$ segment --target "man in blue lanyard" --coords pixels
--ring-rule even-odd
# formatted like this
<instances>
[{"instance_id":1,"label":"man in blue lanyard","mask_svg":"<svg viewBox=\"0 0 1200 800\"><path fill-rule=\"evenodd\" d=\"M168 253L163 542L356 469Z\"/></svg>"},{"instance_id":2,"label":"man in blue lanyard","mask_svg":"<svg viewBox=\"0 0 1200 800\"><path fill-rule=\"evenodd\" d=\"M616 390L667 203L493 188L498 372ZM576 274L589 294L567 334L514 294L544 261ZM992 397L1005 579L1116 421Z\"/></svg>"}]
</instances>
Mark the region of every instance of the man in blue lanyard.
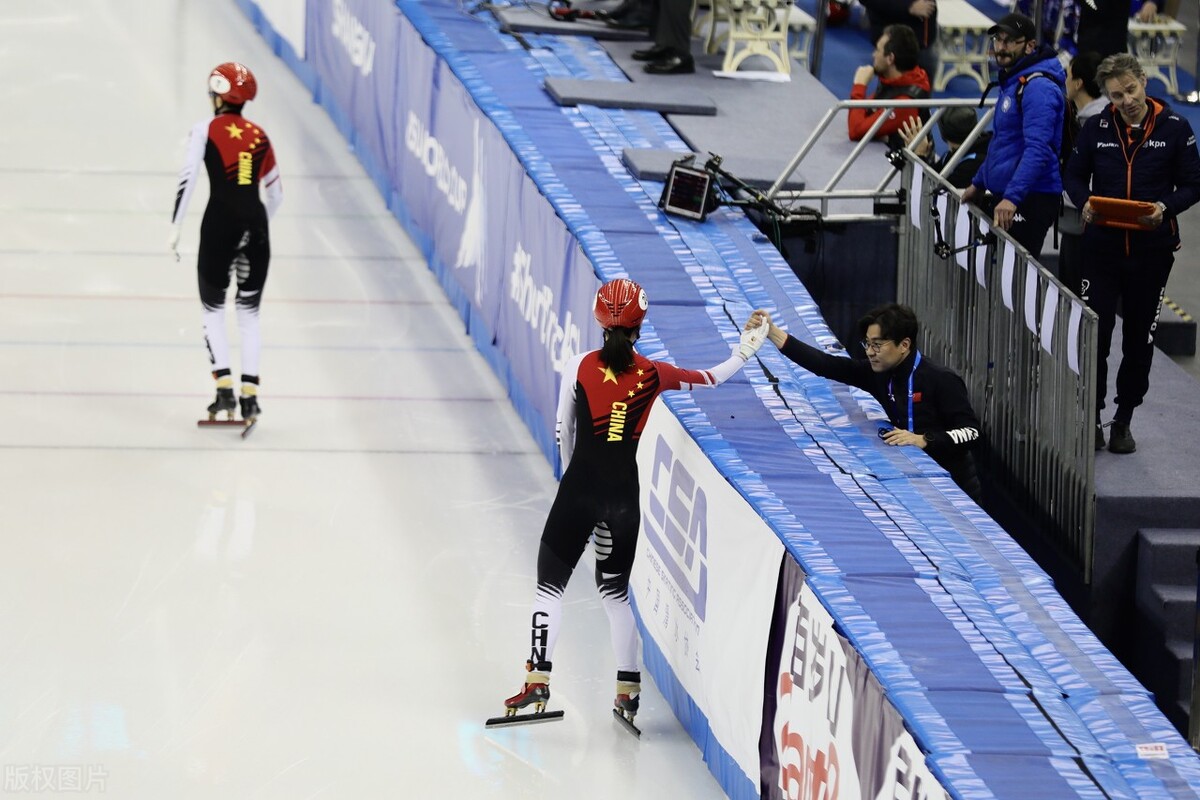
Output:
<instances>
[{"instance_id":1,"label":"man in blue lanyard","mask_svg":"<svg viewBox=\"0 0 1200 800\"><path fill-rule=\"evenodd\" d=\"M971 449L979 437L979 421L970 404L965 384L957 374L924 358L916 346L920 323L911 308L896 304L888 304L869 311L858 323L866 359L853 359L826 353L794 338L772 323L768 337L786 357L817 375L866 390L880 402L891 422L891 427L879 430L882 441L891 446L915 446L924 450L945 469L967 495L979 503L982 492ZM765 313L757 312L746 325L758 325Z\"/></svg>"}]
</instances>

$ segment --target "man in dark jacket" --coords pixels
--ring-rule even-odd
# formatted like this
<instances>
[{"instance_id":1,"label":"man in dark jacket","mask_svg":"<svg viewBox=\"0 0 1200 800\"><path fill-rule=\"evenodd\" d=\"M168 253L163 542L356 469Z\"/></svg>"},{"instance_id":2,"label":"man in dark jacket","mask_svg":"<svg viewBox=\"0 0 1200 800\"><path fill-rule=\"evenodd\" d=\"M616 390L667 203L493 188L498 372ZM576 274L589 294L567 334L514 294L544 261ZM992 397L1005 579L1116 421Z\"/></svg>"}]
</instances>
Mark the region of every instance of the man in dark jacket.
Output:
<instances>
[{"instance_id":1,"label":"man in dark jacket","mask_svg":"<svg viewBox=\"0 0 1200 800\"><path fill-rule=\"evenodd\" d=\"M1107 383L1107 364L1118 299L1121 303L1123 319L1123 354L1116 381L1115 414L1108 448L1113 453L1133 453L1137 447L1129 428L1134 408L1141 404L1148 389L1155 330L1166 285L1180 241L1177 217L1200 200L1200 160L1195 135L1186 119L1174 113L1165 102L1145 95L1147 79L1135 56L1120 53L1102 60L1095 77L1111 104L1083 125L1066 169L1066 190L1084 220L1081 297L1099 316L1097 376L1097 450L1105 444L1098 414L1104 406ZM1091 200L1096 196L1154 203L1152 212L1138 220L1142 230L1108 226L1097 214Z\"/></svg>"},{"instance_id":2,"label":"man in dark jacket","mask_svg":"<svg viewBox=\"0 0 1200 800\"><path fill-rule=\"evenodd\" d=\"M1052 48L1038 45L1032 20L1019 14L1008 14L989 30L994 55L998 68L1000 93L993 122L994 135L985 159L962 198L992 211L994 226L1004 230L1035 258L1040 256L1045 238L1058 213L1062 190L1059 159L1065 110L1065 72Z\"/></svg>"},{"instance_id":3,"label":"man in dark jacket","mask_svg":"<svg viewBox=\"0 0 1200 800\"><path fill-rule=\"evenodd\" d=\"M851 359L826 353L796 339L771 323L768 337L786 357L817 375L866 390L882 405L892 425L880 433L885 444L895 446L913 445L924 450L945 469L964 492L978 503L981 498L981 486L970 449L979 438L979 421L970 404L965 384L957 374L928 360L915 346L920 325L913 311L904 305L888 304L869 311L858 323L867 359ZM760 324L766 313L756 311L747 324L748 329Z\"/></svg>"}]
</instances>

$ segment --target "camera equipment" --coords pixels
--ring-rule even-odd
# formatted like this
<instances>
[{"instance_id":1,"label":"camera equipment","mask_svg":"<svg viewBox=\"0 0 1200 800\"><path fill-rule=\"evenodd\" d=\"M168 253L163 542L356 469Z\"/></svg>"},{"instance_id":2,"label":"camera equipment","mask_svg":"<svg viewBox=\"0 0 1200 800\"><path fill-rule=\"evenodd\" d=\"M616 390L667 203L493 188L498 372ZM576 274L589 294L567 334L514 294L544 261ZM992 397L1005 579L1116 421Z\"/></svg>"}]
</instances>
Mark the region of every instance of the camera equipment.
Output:
<instances>
[{"instance_id":1,"label":"camera equipment","mask_svg":"<svg viewBox=\"0 0 1200 800\"><path fill-rule=\"evenodd\" d=\"M758 189L751 186L722 168L722 156L711 153L701 169L694 167L695 154L691 154L674 162L669 171L658 205L666 213L701 221L705 220L708 214L720 206L742 206L758 210L767 216L779 219L786 217L787 212Z\"/></svg>"}]
</instances>

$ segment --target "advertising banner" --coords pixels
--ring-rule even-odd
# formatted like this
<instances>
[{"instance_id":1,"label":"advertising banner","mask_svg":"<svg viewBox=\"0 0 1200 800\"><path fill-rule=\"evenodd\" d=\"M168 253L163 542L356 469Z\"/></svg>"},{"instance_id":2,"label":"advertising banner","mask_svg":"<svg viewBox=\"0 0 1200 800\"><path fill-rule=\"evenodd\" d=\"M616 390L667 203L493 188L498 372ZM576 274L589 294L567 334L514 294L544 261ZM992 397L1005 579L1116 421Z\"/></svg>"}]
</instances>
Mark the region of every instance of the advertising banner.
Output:
<instances>
[{"instance_id":1,"label":"advertising banner","mask_svg":"<svg viewBox=\"0 0 1200 800\"><path fill-rule=\"evenodd\" d=\"M717 469L664 403L657 403L651 413L640 440L638 459L643 521L631 585L643 625L668 660L677 680L707 718L712 735L754 787L759 783L759 742L762 725L763 683L759 667L764 664L783 548L782 542Z\"/></svg>"},{"instance_id":2,"label":"advertising banner","mask_svg":"<svg viewBox=\"0 0 1200 800\"><path fill-rule=\"evenodd\" d=\"M427 235L432 231L434 198L435 191L439 202L453 202L454 191L437 191L438 175L442 175L442 187L450 187L452 165L448 163L444 150L432 131L433 111L438 90L435 81L440 72L441 61L434 50L425 43L416 29L406 18L400 17L398 34L399 48L398 79L402 85L390 106L393 114L390 127L400 141L394 153L391 179L400 203L410 220L410 225ZM465 198L461 204L465 211Z\"/></svg>"},{"instance_id":3,"label":"advertising banner","mask_svg":"<svg viewBox=\"0 0 1200 800\"><path fill-rule=\"evenodd\" d=\"M928 767L924 756L863 659L835 629L833 619L809 587L799 566L789 555L781 571L768 677L774 688L766 697L762 736L763 799L770 800L805 800L816 797L830 800L950 800Z\"/></svg>"},{"instance_id":4,"label":"advertising banner","mask_svg":"<svg viewBox=\"0 0 1200 800\"><path fill-rule=\"evenodd\" d=\"M399 53L400 15L394 5L363 0L309 0L307 42L309 58L320 80L322 97L336 99L336 105L346 116L352 130L352 141L368 169L377 180L387 180L398 154L396 130L391 123L393 109L398 91L398 71L402 60Z\"/></svg>"},{"instance_id":5,"label":"advertising banner","mask_svg":"<svg viewBox=\"0 0 1200 800\"><path fill-rule=\"evenodd\" d=\"M359 0L312 0L310 46L326 88L349 115L359 141L382 162L396 191L391 202L398 203L409 223L427 235L431 260L443 278L456 284L473 308L472 318L483 322L495 337L498 349L509 361L513 378L532 407L522 414L540 429L538 441L552 441L557 390L562 365L582 348L593 349L601 344L599 332L590 322L592 301L598 285L591 266L546 198L540 193L505 140L450 69L422 39L410 22L385 4L369 4ZM347 30L355 31L356 48L344 41Z\"/></svg>"},{"instance_id":6,"label":"advertising banner","mask_svg":"<svg viewBox=\"0 0 1200 800\"><path fill-rule=\"evenodd\" d=\"M598 346L597 326L592 322L592 308L598 283L587 260L578 261L576 240L557 218L549 203L530 178L524 177L516 200L517 214L511 219L506 237L506 258L503 291L496 335L499 346L508 357L513 378L526 388L528 397L549 430L553 432L559 377L565 363L584 346L584 335L590 335L588 341Z\"/></svg>"}]
</instances>

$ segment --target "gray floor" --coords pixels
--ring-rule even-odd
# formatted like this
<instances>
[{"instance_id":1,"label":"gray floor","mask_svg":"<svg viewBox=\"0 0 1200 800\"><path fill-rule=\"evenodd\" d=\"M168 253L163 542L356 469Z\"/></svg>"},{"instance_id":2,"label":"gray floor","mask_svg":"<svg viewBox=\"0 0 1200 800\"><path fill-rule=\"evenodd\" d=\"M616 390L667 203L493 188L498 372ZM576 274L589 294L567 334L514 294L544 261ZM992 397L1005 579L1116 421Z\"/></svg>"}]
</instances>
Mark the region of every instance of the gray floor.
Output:
<instances>
[{"instance_id":1,"label":"gray floor","mask_svg":"<svg viewBox=\"0 0 1200 800\"><path fill-rule=\"evenodd\" d=\"M1179 253L1167 289L1168 297L1193 317L1200 318L1200 207L1189 210L1181 219L1181 228L1183 239L1183 248ZM1181 68L1195 76L1197 69L1197 33L1200 29L1200 2L1196 0L1180 0L1176 3L1169 0L1159 5L1165 10L1173 11L1176 18L1189 28L1189 35L1184 38L1180 63ZM1195 356L1179 356L1172 359L1192 376L1200 380L1200 360ZM1200 104L1200 96L1194 100Z\"/></svg>"},{"instance_id":2,"label":"gray floor","mask_svg":"<svg viewBox=\"0 0 1200 800\"><path fill-rule=\"evenodd\" d=\"M0 122L0 396L1 595L0 759L4 793L104 793L113 798L615 798L724 797L652 682L644 685L639 743L610 719L614 672L605 619L585 562L567 592L567 624L557 651L553 705L567 711L563 722L489 732L482 725L521 684L539 531L557 485L548 466L425 265L326 116L229 1L9 0L0 7L5 120ZM271 136L281 164L286 199L272 229L274 253L264 306L263 419L251 438L194 426L212 396L193 267L205 190L199 191L183 233L181 264L167 254L168 219L189 127L211 113L204 86L211 66L234 58L256 70L261 94L246 110Z\"/></svg>"},{"instance_id":3,"label":"gray floor","mask_svg":"<svg viewBox=\"0 0 1200 800\"><path fill-rule=\"evenodd\" d=\"M1167 296L1193 318L1200 320L1200 206L1196 206L1185 213L1180 220L1180 226L1183 243L1182 249L1178 252L1167 289ZM1200 380L1200 356L1173 356L1171 359L1192 376Z\"/></svg>"}]
</instances>

